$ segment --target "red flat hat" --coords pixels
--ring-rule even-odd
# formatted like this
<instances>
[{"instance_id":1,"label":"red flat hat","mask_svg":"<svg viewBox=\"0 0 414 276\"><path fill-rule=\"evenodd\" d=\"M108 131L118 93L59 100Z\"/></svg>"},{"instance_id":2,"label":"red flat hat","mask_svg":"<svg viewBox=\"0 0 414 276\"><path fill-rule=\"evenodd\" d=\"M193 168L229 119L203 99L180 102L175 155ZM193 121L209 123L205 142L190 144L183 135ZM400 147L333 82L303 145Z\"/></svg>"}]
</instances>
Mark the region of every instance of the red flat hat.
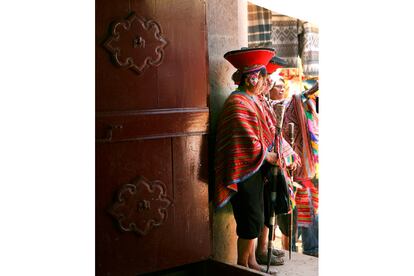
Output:
<instances>
[{"instance_id":1,"label":"red flat hat","mask_svg":"<svg viewBox=\"0 0 414 276\"><path fill-rule=\"evenodd\" d=\"M288 63L284 60L276 56L274 56L269 62L266 67L267 73L270 74L274 73L278 68L281 68L286 66L287 64Z\"/></svg>"},{"instance_id":2,"label":"red flat hat","mask_svg":"<svg viewBox=\"0 0 414 276\"><path fill-rule=\"evenodd\" d=\"M275 54L275 50L272 48L243 48L240 50L230 51L225 54L224 58L229 61L232 65L243 73L255 68L265 67L269 62Z\"/></svg>"}]
</instances>

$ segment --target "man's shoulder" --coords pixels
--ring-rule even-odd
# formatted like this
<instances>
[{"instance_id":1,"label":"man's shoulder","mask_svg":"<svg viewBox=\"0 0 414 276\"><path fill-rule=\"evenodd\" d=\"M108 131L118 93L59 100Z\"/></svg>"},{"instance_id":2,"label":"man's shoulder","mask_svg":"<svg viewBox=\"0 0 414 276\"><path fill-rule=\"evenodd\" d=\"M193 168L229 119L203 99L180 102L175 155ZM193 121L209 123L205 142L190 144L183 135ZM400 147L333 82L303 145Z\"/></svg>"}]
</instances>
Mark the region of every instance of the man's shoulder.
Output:
<instances>
[{"instance_id":1,"label":"man's shoulder","mask_svg":"<svg viewBox=\"0 0 414 276\"><path fill-rule=\"evenodd\" d=\"M236 91L230 94L230 95L227 99L227 103L230 104L235 104L252 105L252 103L254 103L253 99L245 93Z\"/></svg>"}]
</instances>

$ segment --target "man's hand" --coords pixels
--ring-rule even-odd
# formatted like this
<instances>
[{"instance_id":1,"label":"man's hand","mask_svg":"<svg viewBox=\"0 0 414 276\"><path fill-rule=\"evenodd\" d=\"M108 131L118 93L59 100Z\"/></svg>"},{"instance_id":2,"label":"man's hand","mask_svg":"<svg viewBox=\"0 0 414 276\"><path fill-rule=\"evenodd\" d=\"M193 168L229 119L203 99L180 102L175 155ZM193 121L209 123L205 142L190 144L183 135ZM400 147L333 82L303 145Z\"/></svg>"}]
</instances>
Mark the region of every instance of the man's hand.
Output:
<instances>
[{"instance_id":1,"label":"man's hand","mask_svg":"<svg viewBox=\"0 0 414 276\"><path fill-rule=\"evenodd\" d=\"M297 154L295 153L294 163L288 166L287 165L287 169L291 170L292 171L296 170L297 168L301 166L301 160Z\"/></svg>"},{"instance_id":2,"label":"man's hand","mask_svg":"<svg viewBox=\"0 0 414 276\"><path fill-rule=\"evenodd\" d=\"M288 166L287 165L287 169L292 171L296 170L297 166L297 163L296 162L292 164Z\"/></svg>"},{"instance_id":3,"label":"man's hand","mask_svg":"<svg viewBox=\"0 0 414 276\"><path fill-rule=\"evenodd\" d=\"M265 159L266 159L266 161L273 165L276 165L278 162L277 154L274 152L268 152Z\"/></svg>"}]
</instances>

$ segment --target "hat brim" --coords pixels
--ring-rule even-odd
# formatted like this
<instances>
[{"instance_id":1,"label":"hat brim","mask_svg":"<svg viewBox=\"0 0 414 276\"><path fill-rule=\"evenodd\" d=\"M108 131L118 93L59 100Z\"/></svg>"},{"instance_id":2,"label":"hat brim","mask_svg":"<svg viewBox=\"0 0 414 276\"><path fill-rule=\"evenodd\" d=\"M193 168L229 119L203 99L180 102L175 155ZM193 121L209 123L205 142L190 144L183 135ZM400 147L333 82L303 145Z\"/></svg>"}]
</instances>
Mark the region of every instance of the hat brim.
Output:
<instances>
[{"instance_id":1,"label":"hat brim","mask_svg":"<svg viewBox=\"0 0 414 276\"><path fill-rule=\"evenodd\" d=\"M268 74L272 74L273 73L279 68L285 67L277 64L270 63L266 66L266 70Z\"/></svg>"},{"instance_id":2,"label":"hat brim","mask_svg":"<svg viewBox=\"0 0 414 276\"><path fill-rule=\"evenodd\" d=\"M287 62L284 60L276 56L274 56L269 62L267 66L266 67L267 73L270 74L274 73L278 68L282 68L287 66Z\"/></svg>"},{"instance_id":3,"label":"hat brim","mask_svg":"<svg viewBox=\"0 0 414 276\"><path fill-rule=\"evenodd\" d=\"M266 66L275 54L275 50L272 48L248 48L246 49L236 50L228 52L223 57L230 62L233 66L243 72L245 67L246 68L258 65Z\"/></svg>"}]
</instances>

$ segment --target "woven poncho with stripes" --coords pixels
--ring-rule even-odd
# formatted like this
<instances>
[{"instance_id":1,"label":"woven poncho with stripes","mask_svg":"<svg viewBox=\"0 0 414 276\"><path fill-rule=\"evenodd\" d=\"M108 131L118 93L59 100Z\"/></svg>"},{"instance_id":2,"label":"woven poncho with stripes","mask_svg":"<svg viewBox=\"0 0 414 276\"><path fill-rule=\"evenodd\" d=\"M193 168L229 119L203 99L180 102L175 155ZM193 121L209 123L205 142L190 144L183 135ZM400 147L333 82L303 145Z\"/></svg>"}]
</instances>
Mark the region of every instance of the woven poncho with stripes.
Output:
<instances>
[{"instance_id":1,"label":"woven poncho with stripes","mask_svg":"<svg viewBox=\"0 0 414 276\"><path fill-rule=\"evenodd\" d=\"M246 92L236 91L229 96L225 103L217 125L217 129L215 163L215 206L218 208L224 206L229 200L234 193L238 191L238 183L245 180L259 170L265 159L266 153L272 146L274 138L274 130L270 129L269 119L261 104L256 100L245 93Z\"/></svg>"},{"instance_id":2,"label":"woven poncho with stripes","mask_svg":"<svg viewBox=\"0 0 414 276\"><path fill-rule=\"evenodd\" d=\"M319 203L318 196L318 190L314 185L311 180L315 175L318 162L318 144L319 140L318 121L318 115L315 110L312 100L306 98L302 95L294 95L285 113L284 129L288 130L288 124L292 122L295 124L294 142L294 150L300 155L302 162L302 166L297 169L294 174L295 181L299 182L304 188L297 188L295 199L298 212L297 218L298 226L309 227L312 222L312 216L318 212L318 207Z\"/></svg>"}]
</instances>

